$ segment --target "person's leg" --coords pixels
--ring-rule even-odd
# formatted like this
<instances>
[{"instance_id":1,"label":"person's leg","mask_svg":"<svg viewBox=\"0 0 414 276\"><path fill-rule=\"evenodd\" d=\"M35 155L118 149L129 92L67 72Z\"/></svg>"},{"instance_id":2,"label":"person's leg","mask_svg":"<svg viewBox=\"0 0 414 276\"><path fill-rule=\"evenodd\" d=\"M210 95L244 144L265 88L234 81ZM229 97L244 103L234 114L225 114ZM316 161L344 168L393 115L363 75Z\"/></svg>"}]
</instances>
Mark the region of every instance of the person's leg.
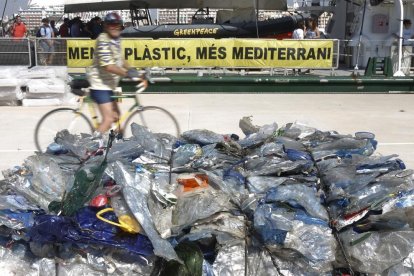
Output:
<instances>
[{"instance_id":1,"label":"person's leg","mask_svg":"<svg viewBox=\"0 0 414 276\"><path fill-rule=\"evenodd\" d=\"M97 103L102 119L101 123L98 128L97 131L101 133L104 133L110 129L113 123L117 120L119 111L115 110L113 98L112 99L113 92L110 90L95 90L91 89L90 94L91 98Z\"/></svg>"},{"instance_id":2,"label":"person's leg","mask_svg":"<svg viewBox=\"0 0 414 276\"><path fill-rule=\"evenodd\" d=\"M39 40L39 43L42 49L42 53L39 55L39 59L40 65L47 65L48 55L48 46L46 42L42 40Z\"/></svg>"},{"instance_id":3,"label":"person's leg","mask_svg":"<svg viewBox=\"0 0 414 276\"><path fill-rule=\"evenodd\" d=\"M116 101L113 101L112 104L113 104L112 109L113 107L113 117L114 123L119 123L120 115L120 111L118 105ZM116 127L120 128L118 130L121 134L123 131L120 125Z\"/></svg>"},{"instance_id":4,"label":"person's leg","mask_svg":"<svg viewBox=\"0 0 414 276\"><path fill-rule=\"evenodd\" d=\"M112 124L115 120L115 116L114 115L115 113L113 107L113 102L109 102L109 103L98 104L98 108L102 116L102 120L97 130L98 131L101 133L104 133L110 129Z\"/></svg>"},{"instance_id":5,"label":"person's leg","mask_svg":"<svg viewBox=\"0 0 414 276\"><path fill-rule=\"evenodd\" d=\"M52 64L54 55L54 47L53 45L49 47L49 53L48 55L47 62L50 66Z\"/></svg>"}]
</instances>

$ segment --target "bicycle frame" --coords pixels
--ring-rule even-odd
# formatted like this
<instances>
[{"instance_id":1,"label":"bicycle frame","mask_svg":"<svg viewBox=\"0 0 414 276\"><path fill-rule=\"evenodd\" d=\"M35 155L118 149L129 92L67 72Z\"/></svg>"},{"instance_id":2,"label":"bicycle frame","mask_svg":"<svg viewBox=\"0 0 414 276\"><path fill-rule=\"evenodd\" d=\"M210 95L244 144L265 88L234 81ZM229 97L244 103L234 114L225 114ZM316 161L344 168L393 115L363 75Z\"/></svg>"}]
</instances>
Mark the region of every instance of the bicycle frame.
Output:
<instances>
[{"instance_id":1,"label":"bicycle frame","mask_svg":"<svg viewBox=\"0 0 414 276\"><path fill-rule=\"evenodd\" d=\"M75 134L88 133L92 134L100 125L99 114L96 110L96 105L90 96L79 96L78 101L79 105L75 108L71 108L65 107L52 110L42 116L35 128L35 135L34 139L36 146L39 151L44 151L53 139L56 133L64 127ZM150 125L156 126L160 124L159 132L171 134L178 137L180 133L179 125L175 117L169 111L157 106L144 106L140 103L139 94L145 90L147 86L146 79L137 85L137 91L134 93L127 93L120 95L116 95L112 96L113 99L134 98L134 103L129 108L113 125L111 129L115 131L119 136L130 135L128 131L124 133L126 126L135 122L140 124L149 129L154 130L154 128L149 128ZM154 113L145 113L149 116L143 116L143 113L147 110ZM64 114L69 114L62 117L54 117L58 114ZM50 119L52 123L52 128L47 126ZM167 127L171 125L170 132L167 132ZM84 105L87 105L89 112L85 110ZM63 122L63 125L57 122Z\"/></svg>"},{"instance_id":2,"label":"bicycle frame","mask_svg":"<svg viewBox=\"0 0 414 276\"><path fill-rule=\"evenodd\" d=\"M116 95L110 97L116 100L117 100L129 98L133 98L135 99L135 103L127 110L127 112L120 116L120 118L116 121L115 125L110 129L117 130L121 130L121 126L126 120L133 112L133 111L141 109L141 105L138 97L138 93L133 94L131 93L132 94ZM80 105L77 109L81 114L82 112L83 106L85 103L88 107L90 118L92 122L93 128L96 129L99 127L98 113L96 111L96 106L94 101L88 96L83 96L79 98Z\"/></svg>"}]
</instances>

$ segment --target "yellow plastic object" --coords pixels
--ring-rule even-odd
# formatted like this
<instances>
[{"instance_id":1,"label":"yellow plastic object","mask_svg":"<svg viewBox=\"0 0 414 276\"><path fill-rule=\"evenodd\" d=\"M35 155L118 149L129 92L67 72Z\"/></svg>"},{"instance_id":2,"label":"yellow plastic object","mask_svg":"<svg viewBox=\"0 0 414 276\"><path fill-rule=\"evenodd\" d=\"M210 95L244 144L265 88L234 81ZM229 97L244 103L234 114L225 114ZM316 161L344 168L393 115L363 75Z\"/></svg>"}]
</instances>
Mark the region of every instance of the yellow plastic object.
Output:
<instances>
[{"instance_id":1,"label":"yellow plastic object","mask_svg":"<svg viewBox=\"0 0 414 276\"><path fill-rule=\"evenodd\" d=\"M120 227L123 231L125 231L129 233L136 234L140 232L141 231L141 227L137 221L133 218L132 218L128 215L123 215L119 217L118 218L119 223L114 222L106 219L102 217L103 214L115 210L112 208L106 208L96 213L96 217L101 220L112 225Z\"/></svg>"}]
</instances>

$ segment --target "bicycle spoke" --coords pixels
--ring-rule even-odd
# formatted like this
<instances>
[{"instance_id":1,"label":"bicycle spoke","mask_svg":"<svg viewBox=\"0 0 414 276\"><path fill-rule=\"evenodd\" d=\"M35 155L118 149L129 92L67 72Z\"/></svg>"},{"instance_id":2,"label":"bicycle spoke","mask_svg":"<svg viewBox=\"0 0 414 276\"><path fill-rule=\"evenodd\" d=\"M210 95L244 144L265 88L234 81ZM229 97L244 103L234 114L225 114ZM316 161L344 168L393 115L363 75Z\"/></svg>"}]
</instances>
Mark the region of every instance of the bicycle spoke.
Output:
<instances>
[{"instance_id":1,"label":"bicycle spoke","mask_svg":"<svg viewBox=\"0 0 414 276\"><path fill-rule=\"evenodd\" d=\"M180 132L178 124L174 116L167 111L159 107L149 106L135 112L128 118L124 126L124 137L128 138L132 136L131 128L131 124L134 123L147 127L151 132L156 133L164 133L169 134L175 136L179 136Z\"/></svg>"},{"instance_id":2,"label":"bicycle spoke","mask_svg":"<svg viewBox=\"0 0 414 276\"><path fill-rule=\"evenodd\" d=\"M140 112L139 114L140 120L141 118L142 125L148 128L150 128L146 120L145 121L144 112ZM148 113L147 116L149 116Z\"/></svg>"},{"instance_id":3,"label":"bicycle spoke","mask_svg":"<svg viewBox=\"0 0 414 276\"><path fill-rule=\"evenodd\" d=\"M82 117L75 117L70 123L68 127L67 128L68 131L73 134L78 134L77 132L81 130L80 128L79 130L79 124L82 123Z\"/></svg>"},{"instance_id":4,"label":"bicycle spoke","mask_svg":"<svg viewBox=\"0 0 414 276\"><path fill-rule=\"evenodd\" d=\"M45 135L56 135L57 131L58 132L55 128L51 129L53 128L46 128L46 127L41 131L46 132L48 133Z\"/></svg>"},{"instance_id":5,"label":"bicycle spoke","mask_svg":"<svg viewBox=\"0 0 414 276\"><path fill-rule=\"evenodd\" d=\"M48 145L53 142L56 135L60 130L66 129L72 134L76 134L87 133L91 134L93 132L93 128L91 124L87 118L82 113L78 113L76 110L69 108L58 108L44 115L38 123L35 130L35 141L37 149L42 152L46 150Z\"/></svg>"}]
</instances>

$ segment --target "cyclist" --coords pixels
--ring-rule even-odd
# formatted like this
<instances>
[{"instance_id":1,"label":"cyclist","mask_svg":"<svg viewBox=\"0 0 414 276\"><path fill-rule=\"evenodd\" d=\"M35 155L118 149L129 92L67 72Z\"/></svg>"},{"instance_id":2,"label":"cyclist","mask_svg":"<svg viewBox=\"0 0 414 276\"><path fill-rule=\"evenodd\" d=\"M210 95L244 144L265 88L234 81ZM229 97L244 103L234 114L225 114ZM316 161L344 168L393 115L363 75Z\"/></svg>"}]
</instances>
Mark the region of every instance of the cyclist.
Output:
<instances>
[{"instance_id":1,"label":"cyclist","mask_svg":"<svg viewBox=\"0 0 414 276\"><path fill-rule=\"evenodd\" d=\"M111 12L106 15L104 19L104 32L99 35L96 41L96 45L94 55L93 66L88 68L87 73L88 79L90 83L90 96L97 104L102 117L102 122L93 136L99 136L109 130L112 124L118 120L120 113L117 103L113 100L114 91L118 85L121 77L138 78L138 71L134 68L130 68L122 56L120 42L120 36L123 26L123 22L121 16L115 12Z\"/></svg>"}]
</instances>

